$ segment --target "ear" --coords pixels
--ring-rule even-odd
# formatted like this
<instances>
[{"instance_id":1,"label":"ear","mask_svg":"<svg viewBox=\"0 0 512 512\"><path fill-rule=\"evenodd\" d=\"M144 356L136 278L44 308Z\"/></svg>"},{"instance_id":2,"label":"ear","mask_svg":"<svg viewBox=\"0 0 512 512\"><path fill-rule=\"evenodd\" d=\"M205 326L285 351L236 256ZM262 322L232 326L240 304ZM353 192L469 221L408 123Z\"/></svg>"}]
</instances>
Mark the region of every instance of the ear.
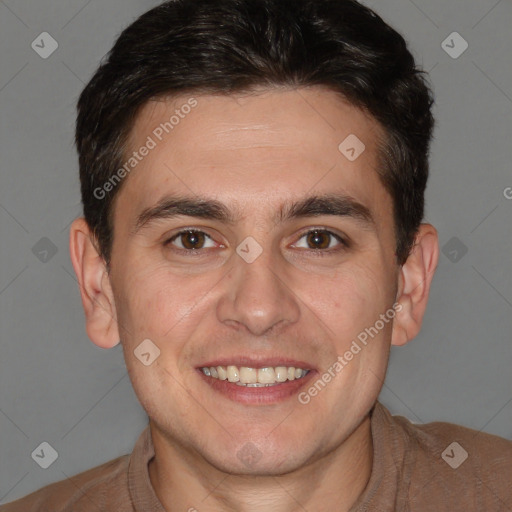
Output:
<instances>
[{"instance_id":1,"label":"ear","mask_svg":"<svg viewBox=\"0 0 512 512\"><path fill-rule=\"evenodd\" d=\"M420 331L428 300L431 282L437 266L439 254L438 237L436 229L431 224L421 224L416 235L414 245L408 258L400 270L397 297L397 301L401 308L397 310L393 325L392 340L392 345L404 345L415 337Z\"/></svg>"},{"instance_id":2,"label":"ear","mask_svg":"<svg viewBox=\"0 0 512 512\"><path fill-rule=\"evenodd\" d=\"M86 318L86 328L89 338L98 346L102 348L111 348L119 343L119 333L114 299L109 276L104 259L100 255L94 243L94 237L87 223L84 218L78 218L73 221L70 230L70 257L78 280L82 302Z\"/></svg>"}]
</instances>

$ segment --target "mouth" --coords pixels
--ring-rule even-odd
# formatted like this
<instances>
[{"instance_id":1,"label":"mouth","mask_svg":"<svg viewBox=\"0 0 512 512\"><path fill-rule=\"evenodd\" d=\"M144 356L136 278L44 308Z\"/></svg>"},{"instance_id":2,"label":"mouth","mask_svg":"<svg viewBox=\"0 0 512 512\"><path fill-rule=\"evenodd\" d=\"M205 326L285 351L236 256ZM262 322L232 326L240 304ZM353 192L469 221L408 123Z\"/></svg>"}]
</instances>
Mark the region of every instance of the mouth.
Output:
<instances>
[{"instance_id":1,"label":"mouth","mask_svg":"<svg viewBox=\"0 0 512 512\"><path fill-rule=\"evenodd\" d=\"M269 364L249 362L250 366L230 364L206 364L196 369L204 381L215 391L234 401L246 404L270 404L285 400L295 395L309 381L316 370L307 367L306 363L297 362L293 364L282 362L274 366Z\"/></svg>"},{"instance_id":2,"label":"mouth","mask_svg":"<svg viewBox=\"0 0 512 512\"><path fill-rule=\"evenodd\" d=\"M228 381L239 386L252 387L266 387L279 385L284 382L296 380L303 378L308 374L310 370L291 366L282 366L255 368L243 366L229 365L225 366L219 365L220 366L200 367L204 375L223 381Z\"/></svg>"}]
</instances>

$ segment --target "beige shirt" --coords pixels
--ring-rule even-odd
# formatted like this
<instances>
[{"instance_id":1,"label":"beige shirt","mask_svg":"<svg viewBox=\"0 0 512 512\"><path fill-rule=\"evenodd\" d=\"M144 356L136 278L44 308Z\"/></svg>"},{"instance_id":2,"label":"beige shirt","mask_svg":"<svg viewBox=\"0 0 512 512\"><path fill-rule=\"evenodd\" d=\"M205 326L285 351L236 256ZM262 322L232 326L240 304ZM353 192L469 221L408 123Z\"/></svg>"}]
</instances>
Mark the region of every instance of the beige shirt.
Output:
<instances>
[{"instance_id":1,"label":"beige shirt","mask_svg":"<svg viewBox=\"0 0 512 512\"><path fill-rule=\"evenodd\" d=\"M349 512L431 512L512 512L512 441L447 423L413 424L405 418L391 415L387 409L377 402L372 412L371 421L374 455L371 477L364 491ZM154 455L149 425L140 436L131 455L125 455L73 477L50 485L14 502L0 507L0 512L166 512L152 488L147 465Z\"/></svg>"}]
</instances>

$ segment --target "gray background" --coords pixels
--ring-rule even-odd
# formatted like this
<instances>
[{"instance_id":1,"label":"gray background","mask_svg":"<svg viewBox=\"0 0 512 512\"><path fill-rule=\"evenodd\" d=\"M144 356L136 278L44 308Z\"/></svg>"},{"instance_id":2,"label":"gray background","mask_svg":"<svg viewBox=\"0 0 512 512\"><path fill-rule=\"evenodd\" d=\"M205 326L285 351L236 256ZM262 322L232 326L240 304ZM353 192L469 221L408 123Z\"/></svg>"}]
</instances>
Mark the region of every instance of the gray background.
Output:
<instances>
[{"instance_id":1,"label":"gray background","mask_svg":"<svg viewBox=\"0 0 512 512\"><path fill-rule=\"evenodd\" d=\"M77 283L68 255L68 226L81 212L76 156L72 142L76 98L119 32L136 17L159 2L139 0L0 0L1 71L0 76L1 183L0 196L0 503L6 503L46 485L129 452L148 420L132 390L119 346L109 351L96 347L87 339ZM389 372L380 399L393 412L417 422L450 421L512 439L512 350L511 337L512 199L511 147L512 93L511 37L512 7L510 0L382 0L367 3L404 35L423 68L430 72L436 98L437 127L432 151L430 183L427 194L427 220L438 228L443 249L421 335L407 346L392 350ZM45 440L58 452L58 459L47 469L40 468L30 455ZM57 40L59 48L44 60L30 46L46 30ZM449 56L440 44L456 30L470 45L457 59ZM445 43L460 49L459 41Z\"/></svg>"}]
</instances>

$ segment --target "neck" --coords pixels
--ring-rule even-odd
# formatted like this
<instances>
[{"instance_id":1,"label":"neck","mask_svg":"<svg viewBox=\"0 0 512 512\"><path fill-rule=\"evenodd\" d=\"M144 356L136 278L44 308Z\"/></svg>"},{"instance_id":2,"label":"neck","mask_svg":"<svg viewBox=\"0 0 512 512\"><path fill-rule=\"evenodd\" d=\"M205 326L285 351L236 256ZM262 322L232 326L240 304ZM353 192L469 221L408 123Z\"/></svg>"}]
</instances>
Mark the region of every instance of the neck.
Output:
<instances>
[{"instance_id":1,"label":"neck","mask_svg":"<svg viewBox=\"0 0 512 512\"><path fill-rule=\"evenodd\" d=\"M220 510L228 512L295 512L299 510L314 510L319 512L348 511L362 493L370 477L373 459L373 449L369 415L344 442L333 451L291 472L277 476L260 476L230 474L219 470L197 455L191 455L189 450L164 438L151 423L151 431L156 454L149 464L150 479L156 494L167 512L216 512Z\"/></svg>"}]
</instances>

